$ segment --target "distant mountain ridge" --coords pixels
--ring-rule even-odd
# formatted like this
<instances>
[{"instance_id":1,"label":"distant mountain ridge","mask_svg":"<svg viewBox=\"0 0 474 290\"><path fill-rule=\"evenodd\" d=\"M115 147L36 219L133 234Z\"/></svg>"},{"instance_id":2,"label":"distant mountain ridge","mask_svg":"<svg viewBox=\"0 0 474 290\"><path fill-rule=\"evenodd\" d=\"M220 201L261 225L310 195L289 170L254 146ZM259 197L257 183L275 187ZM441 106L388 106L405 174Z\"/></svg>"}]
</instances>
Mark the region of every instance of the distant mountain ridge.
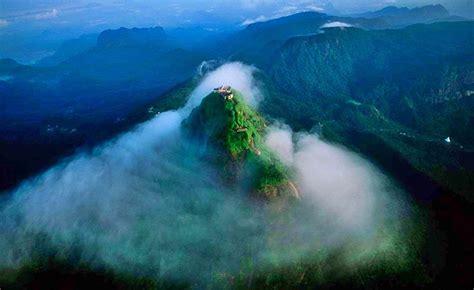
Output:
<instances>
[{"instance_id":1,"label":"distant mountain ridge","mask_svg":"<svg viewBox=\"0 0 474 290\"><path fill-rule=\"evenodd\" d=\"M114 30L106 30L99 34L97 41L97 45L101 47L120 46L139 46L156 45L161 43L167 40L167 35L162 27L158 26L157 27L147 28L133 28L129 29L124 27Z\"/></svg>"},{"instance_id":2,"label":"distant mountain ridge","mask_svg":"<svg viewBox=\"0 0 474 290\"><path fill-rule=\"evenodd\" d=\"M255 63L263 65L267 58L272 56L275 51L289 39L295 37L313 35L318 34L322 32L321 27L326 24L334 22L340 22L370 30L373 29L381 29L387 27L386 23L380 19L375 19L357 18L333 16L317 12L303 12L269 21L250 24L244 29L229 36L226 41L226 47L216 46L216 53L226 57L231 57L232 59L241 60L251 63Z\"/></svg>"},{"instance_id":3,"label":"distant mountain ridge","mask_svg":"<svg viewBox=\"0 0 474 290\"><path fill-rule=\"evenodd\" d=\"M356 16L361 17L372 18L384 16L407 15L411 14L412 15L421 15L423 14L427 16L439 18L449 16L448 10L442 5L438 4L439 5L430 5L419 7L413 8L411 9L406 7L388 6L379 10L371 12L368 12L360 14L356 14Z\"/></svg>"},{"instance_id":4,"label":"distant mountain ridge","mask_svg":"<svg viewBox=\"0 0 474 290\"><path fill-rule=\"evenodd\" d=\"M437 21L441 21L447 19L449 19L450 15L449 11L443 6L438 4L439 5L430 5L409 9L411 8L403 7L389 6L377 11L363 13L359 14L351 15L353 17L359 17L371 19L380 18L385 20L389 25L398 26L403 26L418 23L427 23Z\"/></svg>"}]
</instances>

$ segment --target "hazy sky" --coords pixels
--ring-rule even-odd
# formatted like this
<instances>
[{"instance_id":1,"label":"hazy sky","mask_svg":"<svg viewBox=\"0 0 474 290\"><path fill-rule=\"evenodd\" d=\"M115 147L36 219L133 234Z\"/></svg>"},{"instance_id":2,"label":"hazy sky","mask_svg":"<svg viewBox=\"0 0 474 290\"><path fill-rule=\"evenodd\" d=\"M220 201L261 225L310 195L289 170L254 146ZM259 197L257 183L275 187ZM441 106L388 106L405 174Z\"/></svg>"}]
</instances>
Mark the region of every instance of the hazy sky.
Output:
<instances>
[{"instance_id":1,"label":"hazy sky","mask_svg":"<svg viewBox=\"0 0 474 290\"><path fill-rule=\"evenodd\" d=\"M106 23L114 24L114 20L118 18L126 24L140 25L152 22L166 26L181 25L191 22L200 21L198 13L205 18L207 13L212 14L212 17L225 16L233 21L262 15L268 18L305 10L325 11L331 14L335 9L341 13L351 13L382 8L387 5L410 6L418 6L430 4L443 4L453 13L461 14L472 13L474 0L289 0L285 1L279 0L217 0L213 1L207 0L147 0L143 1L131 0L26 0L0 0L0 28L5 27L17 21L28 20L38 22L52 21L58 24L79 21L85 25L96 25ZM334 9L327 5L331 3ZM83 22L85 17L87 21Z\"/></svg>"}]
</instances>

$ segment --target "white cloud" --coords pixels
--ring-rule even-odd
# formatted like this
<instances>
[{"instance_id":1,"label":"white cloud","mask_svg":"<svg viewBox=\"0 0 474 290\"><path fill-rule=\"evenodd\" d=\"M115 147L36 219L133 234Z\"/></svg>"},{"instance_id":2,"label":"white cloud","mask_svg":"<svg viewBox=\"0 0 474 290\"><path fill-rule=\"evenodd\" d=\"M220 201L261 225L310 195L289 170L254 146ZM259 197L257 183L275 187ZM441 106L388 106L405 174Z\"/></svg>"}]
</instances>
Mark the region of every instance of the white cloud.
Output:
<instances>
[{"instance_id":1,"label":"white cloud","mask_svg":"<svg viewBox=\"0 0 474 290\"><path fill-rule=\"evenodd\" d=\"M246 26L257 22L262 22L268 20L268 18L266 16L262 15L258 16L257 18L253 19L247 19L241 23L242 26Z\"/></svg>"},{"instance_id":2,"label":"white cloud","mask_svg":"<svg viewBox=\"0 0 474 290\"><path fill-rule=\"evenodd\" d=\"M341 28L352 27L353 25L343 22L339 22L335 21L337 22L329 22L321 26L321 28L332 28L339 27Z\"/></svg>"},{"instance_id":3,"label":"white cloud","mask_svg":"<svg viewBox=\"0 0 474 290\"><path fill-rule=\"evenodd\" d=\"M308 4L305 8L308 10L318 12L323 12L324 10L325 9L321 7L313 4L309 5Z\"/></svg>"},{"instance_id":4,"label":"white cloud","mask_svg":"<svg viewBox=\"0 0 474 290\"><path fill-rule=\"evenodd\" d=\"M108 23L108 21L104 19L94 19L96 20L92 20L88 22L88 25L91 26L95 26L104 25Z\"/></svg>"},{"instance_id":5,"label":"white cloud","mask_svg":"<svg viewBox=\"0 0 474 290\"><path fill-rule=\"evenodd\" d=\"M35 14L34 17L35 19L40 20L45 19L54 18L58 16L59 12L58 10L54 8L54 9L51 10L46 12Z\"/></svg>"},{"instance_id":6,"label":"white cloud","mask_svg":"<svg viewBox=\"0 0 474 290\"><path fill-rule=\"evenodd\" d=\"M290 14L295 12L298 11L298 7L296 6L290 5L292 6L288 6L282 7L282 8L278 10L278 14Z\"/></svg>"},{"instance_id":7,"label":"white cloud","mask_svg":"<svg viewBox=\"0 0 474 290\"><path fill-rule=\"evenodd\" d=\"M263 14L255 18L248 18L240 24L244 26L258 22L262 22L267 21L278 18L287 16L298 13L307 11L318 12L323 12L324 8L315 4L311 4L294 2L292 5L278 6L272 6L272 8L268 14L264 15ZM243 7L248 7L249 2L250 3L255 6L258 2L258 5L263 5L268 3L266 1L249 1L246 6Z\"/></svg>"},{"instance_id":8,"label":"white cloud","mask_svg":"<svg viewBox=\"0 0 474 290\"><path fill-rule=\"evenodd\" d=\"M273 4L273 0L240 0L242 7L250 9L253 9L260 6L264 5Z\"/></svg>"},{"instance_id":9,"label":"white cloud","mask_svg":"<svg viewBox=\"0 0 474 290\"><path fill-rule=\"evenodd\" d=\"M294 134L288 126L271 126L265 141L267 146L288 166L295 172L295 180L302 196L306 203L314 203L320 213L325 212L335 226L345 230L362 229L367 229L378 223L381 217L388 212L377 212L384 204L383 200L393 194L384 176L372 165L357 155L341 147L321 141L318 136L301 133Z\"/></svg>"}]
</instances>

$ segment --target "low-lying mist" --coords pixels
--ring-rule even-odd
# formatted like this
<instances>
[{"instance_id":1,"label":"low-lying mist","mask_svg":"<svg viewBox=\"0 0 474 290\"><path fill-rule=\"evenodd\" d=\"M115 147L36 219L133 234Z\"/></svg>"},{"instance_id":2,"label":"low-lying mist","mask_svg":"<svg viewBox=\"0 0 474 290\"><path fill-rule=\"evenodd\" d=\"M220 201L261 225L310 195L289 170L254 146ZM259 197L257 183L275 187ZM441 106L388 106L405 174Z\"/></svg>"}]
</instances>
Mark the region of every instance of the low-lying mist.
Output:
<instances>
[{"instance_id":1,"label":"low-lying mist","mask_svg":"<svg viewBox=\"0 0 474 290\"><path fill-rule=\"evenodd\" d=\"M146 123L89 153L79 154L59 164L37 177L23 183L0 208L0 269L15 269L33 261L39 252L79 263L87 264L92 268L107 268L118 272L158 279L167 279L200 284L210 282L219 274L251 273L290 265L296 261L312 257L322 263L336 253L341 255L337 267L343 269L387 259L398 267L411 257L411 244L406 240L412 213L403 193L374 167L360 157L340 147L323 142L317 136L292 132L289 128L281 126L269 128L265 142L295 174L295 181L302 195L301 206L285 215L253 202L246 195L226 186L219 178L219 170L201 158L202 150L213 150L187 140L181 133L180 124L213 88L226 83L241 91L255 107L261 97L252 77L254 69L239 63L228 63L207 74L182 109L162 113Z\"/></svg>"}]
</instances>

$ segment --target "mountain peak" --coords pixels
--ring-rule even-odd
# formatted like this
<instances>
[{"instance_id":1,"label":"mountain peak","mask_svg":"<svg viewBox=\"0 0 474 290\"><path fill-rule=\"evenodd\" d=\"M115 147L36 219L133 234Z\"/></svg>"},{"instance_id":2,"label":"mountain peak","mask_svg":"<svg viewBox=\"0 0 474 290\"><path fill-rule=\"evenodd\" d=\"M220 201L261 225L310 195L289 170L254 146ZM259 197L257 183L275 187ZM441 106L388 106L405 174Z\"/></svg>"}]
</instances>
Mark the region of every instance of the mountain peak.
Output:
<instances>
[{"instance_id":1,"label":"mountain peak","mask_svg":"<svg viewBox=\"0 0 474 290\"><path fill-rule=\"evenodd\" d=\"M211 159L220 166L225 169L223 179L236 183L251 184L250 191L266 198L279 197L300 197L295 185L291 182L289 171L265 145L263 136L266 129L266 122L262 116L247 104L243 95L237 90L225 85L216 88L204 98L200 106L194 109L190 115L182 124L192 138L213 147Z\"/></svg>"},{"instance_id":2,"label":"mountain peak","mask_svg":"<svg viewBox=\"0 0 474 290\"><path fill-rule=\"evenodd\" d=\"M247 104L242 94L228 86L220 86L212 91L208 96L204 98L200 106L193 111L188 119L193 121L192 126L196 125L199 126L198 131L204 134L204 137L209 138L214 142L222 144L232 158L236 160L243 158L246 154L251 153L259 155L260 153L255 144L260 143L261 135L265 126L265 120Z\"/></svg>"}]
</instances>

